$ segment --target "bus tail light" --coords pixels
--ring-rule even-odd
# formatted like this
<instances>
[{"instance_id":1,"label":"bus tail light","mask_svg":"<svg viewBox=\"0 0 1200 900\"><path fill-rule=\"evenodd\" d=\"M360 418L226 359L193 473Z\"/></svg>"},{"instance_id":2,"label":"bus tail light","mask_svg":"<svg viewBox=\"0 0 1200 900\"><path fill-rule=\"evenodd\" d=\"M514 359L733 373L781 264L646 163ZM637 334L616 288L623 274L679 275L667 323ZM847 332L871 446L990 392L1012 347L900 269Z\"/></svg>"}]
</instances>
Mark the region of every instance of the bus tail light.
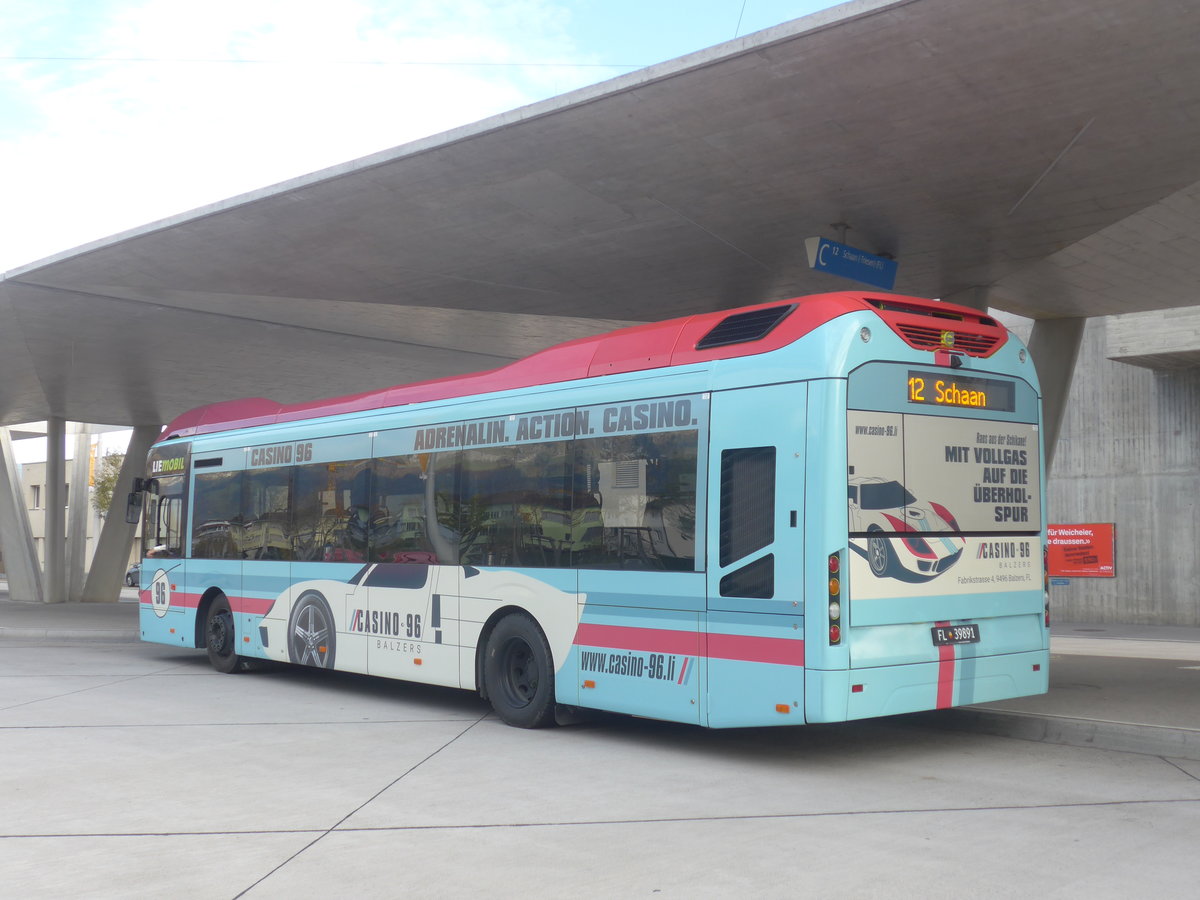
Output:
<instances>
[{"instance_id":1,"label":"bus tail light","mask_svg":"<svg viewBox=\"0 0 1200 900\"><path fill-rule=\"evenodd\" d=\"M842 552L838 551L828 556L828 632L830 645L839 645L841 640L841 576Z\"/></svg>"},{"instance_id":2,"label":"bus tail light","mask_svg":"<svg viewBox=\"0 0 1200 900\"><path fill-rule=\"evenodd\" d=\"M1044 603L1044 621L1046 629L1050 627L1050 594L1049 590L1050 582L1050 578L1048 568L1048 545L1043 545L1043 581Z\"/></svg>"}]
</instances>

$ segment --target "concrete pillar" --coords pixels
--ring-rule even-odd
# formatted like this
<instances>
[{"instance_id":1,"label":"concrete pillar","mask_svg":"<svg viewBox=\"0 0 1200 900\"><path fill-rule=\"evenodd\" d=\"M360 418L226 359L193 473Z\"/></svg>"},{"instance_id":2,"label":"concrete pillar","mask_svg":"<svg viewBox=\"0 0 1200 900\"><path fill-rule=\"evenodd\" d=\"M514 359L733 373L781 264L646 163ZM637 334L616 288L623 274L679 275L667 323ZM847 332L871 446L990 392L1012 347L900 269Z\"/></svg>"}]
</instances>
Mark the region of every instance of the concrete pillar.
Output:
<instances>
[{"instance_id":1,"label":"concrete pillar","mask_svg":"<svg viewBox=\"0 0 1200 900\"><path fill-rule=\"evenodd\" d=\"M114 491L112 506L104 522L82 594L83 602L117 602L137 526L128 524L124 520L126 499L132 488L133 478L145 476L146 458L150 447L161 431L160 426L141 426L134 429Z\"/></svg>"},{"instance_id":2,"label":"concrete pillar","mask_svg":"<svg viewBox=\"0 0 1200 900\"><path fill-rule=\"evenodd\" d=\"M1035 321L1028 342L1029 350L1036 367L1043 394L1043 437L1046 455L1046 474L1050 474L1056 446L1065 412L1066 404L1087 318L1066 318L1062 319L1040 319Z\"/></svg>"},{"instance_id":3,"label":"concrete pillar","mask_svg":"<svg viewBox=\"0 0 1200 900\"><path fill-rule=\"evenodd\" d=\"M0 547L3 553L11 599L40 603L43 599L41 572L13 451L10 433L8 427L0 427Z\"/></svg>"},{"instance_id":4,"label":"concrete pillar","mask_svg":"<svg viewBox=\"0 0 1200 900\"><path fill-rule=\"evenodd\" d=\"M91 498L89 487L90 453L90 426L76 423L73 427L74 435L74 451L69 482L65 561L67 596L72 603L81 600L85 578L87 537Z\"/></svg>"},{"instance_id":5,"label":"concrete pillar","mask_svg":"<svg viewBox=\"0 0 1200 900\"><path fill-rule=\"evenodd\" d=\"M67 601L66 556L65 538L66 534L65 419L51 417L47 422L45 538L44 601L48 603L58 603Z\"/></svg>"}]
</instances>

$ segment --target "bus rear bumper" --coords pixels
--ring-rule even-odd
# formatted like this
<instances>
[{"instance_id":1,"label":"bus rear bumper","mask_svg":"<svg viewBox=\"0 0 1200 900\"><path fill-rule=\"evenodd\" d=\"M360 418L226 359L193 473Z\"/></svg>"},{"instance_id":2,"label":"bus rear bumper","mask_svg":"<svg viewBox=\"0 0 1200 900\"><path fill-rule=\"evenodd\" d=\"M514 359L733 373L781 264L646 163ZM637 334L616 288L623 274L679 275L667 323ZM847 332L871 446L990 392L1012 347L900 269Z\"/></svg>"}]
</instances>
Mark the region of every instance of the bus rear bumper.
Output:
<instances>
[{"instance_id":1,"label":"bus rear bumper","mask_svg":"<svg viewBox=\"0 0 1200 900\"><path fill-rule=\"evenodd\" d=\"M1049 650L1038 650L1029 652L949 659L933 662L838 671L808 670L806 674L806 722L834 722L968 705L1044 693L1048 690Z\"/></svg>"}]
</instances>

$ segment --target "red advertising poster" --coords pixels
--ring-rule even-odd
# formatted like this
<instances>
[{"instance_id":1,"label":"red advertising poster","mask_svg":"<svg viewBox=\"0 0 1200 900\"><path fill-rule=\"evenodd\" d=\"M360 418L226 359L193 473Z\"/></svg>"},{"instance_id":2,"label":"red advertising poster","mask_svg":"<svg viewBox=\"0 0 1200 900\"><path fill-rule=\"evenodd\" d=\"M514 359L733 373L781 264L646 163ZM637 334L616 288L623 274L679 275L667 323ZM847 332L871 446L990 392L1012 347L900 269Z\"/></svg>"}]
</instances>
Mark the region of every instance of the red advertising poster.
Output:
<instances>
[{"instance_id":1,"label":"red advertising poster","mask_svg":"<svg viewBox=\"0 0 1200 900\"><path fill-rule=\"evenodd\" d=\"M1053 525L1048 525L1048 574L1052 577L1115 577L1115 523L1085 523Z\"/></svg>"}]
</instances>

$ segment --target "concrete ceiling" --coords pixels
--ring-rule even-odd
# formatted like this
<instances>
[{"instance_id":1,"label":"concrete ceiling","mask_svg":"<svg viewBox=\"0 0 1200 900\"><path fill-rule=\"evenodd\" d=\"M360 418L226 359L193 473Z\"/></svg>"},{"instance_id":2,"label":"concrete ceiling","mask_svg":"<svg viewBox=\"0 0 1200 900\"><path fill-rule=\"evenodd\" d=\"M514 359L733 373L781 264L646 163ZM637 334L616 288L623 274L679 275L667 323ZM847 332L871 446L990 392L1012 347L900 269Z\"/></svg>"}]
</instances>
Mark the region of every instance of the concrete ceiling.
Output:
<instances>
[{"instance_id":1,"label":"concrete ceiling","mask_svg":"<svg viewBox=\"0 0 1200 900\"><path fill-rule=\"evenodd\" d=\"M7 273L0 283L0 424L57 416L89 422L156 424L201 403L247 395L292 402L499 366L553 342L642 321L851 286L807 267L803 239L849 222L846 243L899 259L896 291L981 304L1036 317L1105 315L1200 305L1200 5L1186 0L860 0L609 82L128 232Z\"/></svg>"}]
</instances>

